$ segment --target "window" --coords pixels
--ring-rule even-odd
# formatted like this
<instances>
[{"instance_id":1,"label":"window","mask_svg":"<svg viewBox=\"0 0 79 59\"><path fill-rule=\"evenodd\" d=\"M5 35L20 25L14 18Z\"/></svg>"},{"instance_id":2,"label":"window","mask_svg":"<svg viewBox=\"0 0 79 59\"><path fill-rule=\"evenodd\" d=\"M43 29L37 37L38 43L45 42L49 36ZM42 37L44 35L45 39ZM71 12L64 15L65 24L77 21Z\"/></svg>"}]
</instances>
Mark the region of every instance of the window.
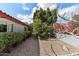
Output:
<instances>
[{"instance_id":1,"label":"window","mask_svg":"<svg viewBox=\"0 0 79 59\"><path fill-rule=\"evenodd\" d=\"M13 32L13 23L11 27L11 32Z\"/></svg>"},{"instance_id":2,"label":"window","mask_svg":"<svg viewBox=\"0 0 79 59\"><path fill-rule=\"evenodd\" d=\"M25 26L24 29L25 32L27 30Z\"/></svg>"},{"instance_id":3,"label":"window","mask_svg":"<svg viewBox=\"0 0 79 59\"><path fill-rule=\"evenodd\" d=\"M0 32L7 32L7 25L0 24Z\"/></svg>"}]
</instances>

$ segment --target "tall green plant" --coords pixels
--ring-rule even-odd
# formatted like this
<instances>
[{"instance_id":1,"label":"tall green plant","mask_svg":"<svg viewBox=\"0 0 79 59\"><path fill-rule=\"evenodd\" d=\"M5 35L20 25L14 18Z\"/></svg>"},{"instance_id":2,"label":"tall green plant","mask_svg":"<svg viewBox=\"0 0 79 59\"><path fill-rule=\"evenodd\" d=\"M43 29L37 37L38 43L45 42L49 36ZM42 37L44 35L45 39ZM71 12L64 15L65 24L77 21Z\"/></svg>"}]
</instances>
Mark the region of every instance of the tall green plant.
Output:
<instances>
[{"instance_id":1,"label":"tall green plant","mask_svg":"<svg viewBox=\"0 0 79 59\"><path fill-rule=\"evenodd\" d=\"M45 37L49 37L49 34L50 36L53 32L53 26L52 26L54 22L55 24L57 17L57 9L50 10L48 7L47 10L43 10L41 7L38 11L37 9L35 13L34 12L33 21L33 34L36 36Z\"/></svg>"}]
</instances>

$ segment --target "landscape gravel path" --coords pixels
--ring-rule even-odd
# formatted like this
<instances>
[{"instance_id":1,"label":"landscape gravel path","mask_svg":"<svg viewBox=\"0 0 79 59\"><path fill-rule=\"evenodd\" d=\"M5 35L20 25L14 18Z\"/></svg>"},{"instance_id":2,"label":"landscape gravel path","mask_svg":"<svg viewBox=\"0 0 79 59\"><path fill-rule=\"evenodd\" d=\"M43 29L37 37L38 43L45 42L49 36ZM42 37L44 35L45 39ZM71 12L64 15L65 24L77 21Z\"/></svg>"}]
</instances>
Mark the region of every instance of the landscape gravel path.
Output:
<instances>
[{"instance_id":1,"label":"landscape gravel path","mask_svg":"<svg viewBox=\"0 0 79 59\"><path fill-rule=\"evenodd\" d=\"M11 53L7 54L10 56L39 56L39 47L38 40L37 40L33 38L28 38L30 39L27 39L16 47L12 49Z\"/></svg>"}]
</instances>

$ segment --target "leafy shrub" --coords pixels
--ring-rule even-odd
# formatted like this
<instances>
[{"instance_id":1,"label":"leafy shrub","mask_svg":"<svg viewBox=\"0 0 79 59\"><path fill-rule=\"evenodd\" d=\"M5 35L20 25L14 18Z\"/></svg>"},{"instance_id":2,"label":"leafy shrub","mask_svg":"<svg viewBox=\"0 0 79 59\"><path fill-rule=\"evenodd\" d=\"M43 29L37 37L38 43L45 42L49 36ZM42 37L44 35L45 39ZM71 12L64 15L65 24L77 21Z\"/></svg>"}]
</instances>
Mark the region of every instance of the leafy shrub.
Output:
<instances>
[{"instance_id":1,"label":"leafy shrub","mask_svg":"<svg viewBox=\"0 0 79 59\"><path fill-rule=\"evenodd\" d=\"M31 32L29 31L25 31L23 32L0 32L0 52L4 52L3 51L8 49L17 43L22 41L31 35Z\"/></svg>"}]
</instances>

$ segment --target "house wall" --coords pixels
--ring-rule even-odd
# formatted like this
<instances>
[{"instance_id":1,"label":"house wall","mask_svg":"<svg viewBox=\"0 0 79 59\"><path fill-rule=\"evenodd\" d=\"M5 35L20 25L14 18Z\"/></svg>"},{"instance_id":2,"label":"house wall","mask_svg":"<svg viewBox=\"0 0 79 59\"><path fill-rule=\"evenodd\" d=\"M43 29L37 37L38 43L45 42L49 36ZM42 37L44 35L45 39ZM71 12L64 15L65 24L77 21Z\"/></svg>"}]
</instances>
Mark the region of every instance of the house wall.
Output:
<instances>
[{"instance_id":1,"label":"house wall","mask_svg":"<svg viewBox=\"0 0 79 59\"><path fill-rule=\"evenodd\" d=\"M24 30L25 27L18 24L16 25L15 23L13 26L13 32L20 31L24 31L25 29ZM27 30L29 29L27 28L26 26Z\"/></svg>"},{"instance_id":2,"label":"house wall","mask_svg":"<svg viewBox=\"0 0 79 59\"><path fill-rule=\"evenodd\" d=\"M7 32L11 32L12 30L12 23L13 25L13 32L22 31L24 31L25 26L24 28L24 26L11 21L7 20L5 19L7 18L0 18L0 24L4 24L7 25ZM26 27L27 29L29 28L27 27Z\"/></svg>"}]
</instances>

